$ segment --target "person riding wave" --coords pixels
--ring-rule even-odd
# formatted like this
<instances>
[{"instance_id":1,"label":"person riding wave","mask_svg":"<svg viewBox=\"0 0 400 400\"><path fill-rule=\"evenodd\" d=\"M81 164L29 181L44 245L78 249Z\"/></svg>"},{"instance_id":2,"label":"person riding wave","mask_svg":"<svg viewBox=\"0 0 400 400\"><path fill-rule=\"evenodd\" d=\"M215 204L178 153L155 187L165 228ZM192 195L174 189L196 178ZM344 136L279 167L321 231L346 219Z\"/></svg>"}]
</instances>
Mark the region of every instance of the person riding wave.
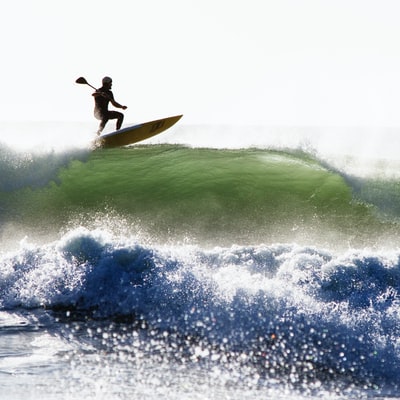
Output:
<instances>
[{"instance_id":1,"label":"person riding wave","mask_svg":"<svg viewBox=\"0 0 400 400\"><path fill-rule=\"evenodd\" d=\"M114 107L119 108L126 110L128 106L124 106L115 101L113 93L111 90L112 84L112 79L107 76L102 79L102 87L96 90L92 95L94 96L95 104L94 115L100 122L99 128L96 135L100 135L104 128L107 122L111 119L117 119L116 126L117 131L121 128L124 116L121 112L115 111L111 111L107 108L110 102Z\"/></svg>"}]
</instances>

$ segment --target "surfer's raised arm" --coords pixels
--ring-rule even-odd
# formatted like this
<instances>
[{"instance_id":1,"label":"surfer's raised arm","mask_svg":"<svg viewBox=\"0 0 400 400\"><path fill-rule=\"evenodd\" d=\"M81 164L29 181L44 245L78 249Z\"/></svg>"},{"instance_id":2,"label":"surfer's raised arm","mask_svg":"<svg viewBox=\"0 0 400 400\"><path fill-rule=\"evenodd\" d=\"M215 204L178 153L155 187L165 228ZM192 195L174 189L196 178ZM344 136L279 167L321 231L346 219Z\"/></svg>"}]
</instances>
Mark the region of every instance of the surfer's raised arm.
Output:
<instances>
[{"instance_id":1,"label":"surfer's raised arm","mask_svg":"<svg viewBox=\"0 0 400 400\"><path fill-rule=\"evenodd\" d=\"M95 97L101 96L110 101L114 107L124 109L124 110L127 109L127 106L124 106L115 101L115 100L111 94L104 92L100 91L100 89L98 90L91 95Z\"/></svg>"},{"instance_id":2,"label":"surfer's raised arm","mask_svg":"<svg viewBox=\"0 0 400 400\"><path fill-rule=\"evenodd\" d=\"M100 89L99 90L95 90L97 91L93 93L92 96L96 97L101 96L107 99L111 100L110 96L106 93L105 92L101 92Z\"/></svg>"}]
</instances>

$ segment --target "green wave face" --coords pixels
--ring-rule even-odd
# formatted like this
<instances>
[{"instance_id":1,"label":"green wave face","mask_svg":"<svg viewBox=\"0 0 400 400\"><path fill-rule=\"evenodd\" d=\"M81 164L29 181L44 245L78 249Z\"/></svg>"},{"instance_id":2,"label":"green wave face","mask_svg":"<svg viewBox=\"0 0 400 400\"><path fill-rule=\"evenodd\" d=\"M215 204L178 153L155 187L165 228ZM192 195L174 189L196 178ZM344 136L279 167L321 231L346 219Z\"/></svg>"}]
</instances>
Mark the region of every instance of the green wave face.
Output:
<instances>
[{"instance_id":1,"label":"green wave face","mask_svg":"<svg viewBox=\"0 0 400 400\"><path fill-rule=\"evenodd\" d=\"M239 244L295 241L330 246L342 246L374 245L397 237L397 226L380 220L375 214L373 208L354 200L352 190L342 176L321 166L317 161L302 153L294 154L256 149L230 150L196 149L166 145L154 146L141 146L133 148L94 151L86 161L74 160L59 170L58 177L43 188L26 188L2 193L3 220L30 227L43 233L59 231L72 222L76 224L93 218L106 220L112 214L130 224L134 224L155 240L188 240L205 244Z\"/></svg>"}]
</instances>

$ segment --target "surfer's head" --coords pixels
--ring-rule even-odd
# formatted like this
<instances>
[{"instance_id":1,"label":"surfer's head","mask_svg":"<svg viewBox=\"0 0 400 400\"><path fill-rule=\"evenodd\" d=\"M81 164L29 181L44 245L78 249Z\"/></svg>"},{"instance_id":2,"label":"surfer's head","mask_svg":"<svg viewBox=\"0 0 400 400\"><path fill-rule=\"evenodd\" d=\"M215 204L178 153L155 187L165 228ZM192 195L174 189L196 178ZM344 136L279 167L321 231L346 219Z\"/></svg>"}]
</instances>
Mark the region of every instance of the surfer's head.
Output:
<instances>
[{"instance_id":1,"label":"surfer's head","mask_svg":"<svg viewBox=\"0 0 400 400\"><path fill-rule=\"evenodd\" d=\"M107 76L105 76L102 80L103 87L104 86L111 86L112 82L112 78L111 78Z\"/></svg>"}]
</instances>

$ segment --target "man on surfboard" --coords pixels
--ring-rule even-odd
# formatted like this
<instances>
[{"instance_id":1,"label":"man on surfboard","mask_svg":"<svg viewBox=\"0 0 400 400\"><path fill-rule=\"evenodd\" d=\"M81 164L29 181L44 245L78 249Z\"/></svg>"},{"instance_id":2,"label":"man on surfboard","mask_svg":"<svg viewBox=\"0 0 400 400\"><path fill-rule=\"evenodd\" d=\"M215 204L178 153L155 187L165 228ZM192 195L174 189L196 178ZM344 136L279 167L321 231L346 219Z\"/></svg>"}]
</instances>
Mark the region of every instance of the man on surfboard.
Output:
<instances>
[{"instance_id":1,"label":"man on surfboard","mask_svg":"<svg viewBox=\"0 0 400 400\"><path fill-rule=\"evenodd\" d=\"M114 107L119 108L124 110L128 107L122 105L118 103L114 100L114 96L111 90L112 84L112 79L107 76L102 79L102 87L98 89L93 93L95 104L94 115L100 122L99 128L96 134L100 135L109 119L117 119L116 128L118 130L120 129L124 118L124 116L121 112L108 110L108 106L110 102Z\"/></svg>"}]
</instances>

